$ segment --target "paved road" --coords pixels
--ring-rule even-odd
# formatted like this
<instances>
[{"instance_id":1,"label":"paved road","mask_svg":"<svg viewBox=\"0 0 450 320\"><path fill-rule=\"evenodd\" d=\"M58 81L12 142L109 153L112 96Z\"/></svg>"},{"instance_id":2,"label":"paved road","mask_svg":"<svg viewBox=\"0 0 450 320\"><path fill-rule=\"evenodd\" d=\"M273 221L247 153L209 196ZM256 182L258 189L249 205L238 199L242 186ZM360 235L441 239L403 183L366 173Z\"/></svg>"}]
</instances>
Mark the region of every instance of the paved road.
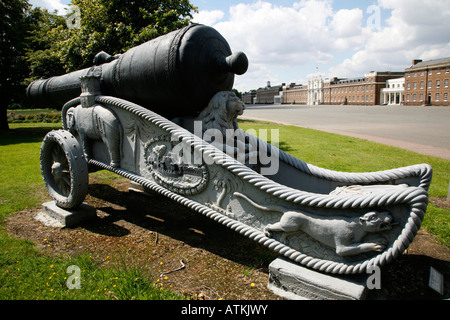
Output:
<instances>
[{"instance_id":1,"label":"paved road","mask_svg":"<svg viewBox=\"0 0 450 320\"><path fill-rule=\"evenodd\" d=\"M247 105L243 118L259 119L288 124L351 136L394 146L425 154L436 156L450 160L450 107L415 107L393 106L301 106Z\"/></svg>"}]
</instances>

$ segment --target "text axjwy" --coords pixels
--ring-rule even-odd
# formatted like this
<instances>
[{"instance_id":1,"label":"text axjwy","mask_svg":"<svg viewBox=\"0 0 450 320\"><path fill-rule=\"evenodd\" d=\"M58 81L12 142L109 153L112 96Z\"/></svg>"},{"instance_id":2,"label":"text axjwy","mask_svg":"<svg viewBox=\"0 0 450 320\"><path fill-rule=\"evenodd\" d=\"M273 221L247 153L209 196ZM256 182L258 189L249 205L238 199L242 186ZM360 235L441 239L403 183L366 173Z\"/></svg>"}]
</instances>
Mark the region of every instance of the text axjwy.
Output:
<instances>
[{"instance_id":1,"label":"text axjwy","mask_svg":"<svg viewBox=\"0 0 450 320\"><path fill-rule=\"evenodd\" d=\"M192 306L190 303L187 307L182 307L181 314L184 315L207 315L210 317L214 316L215 312L227 315L242 315L246 316L257 315L265 315L267 310L268 305L248 305L242 304L244 305L238 304L228 305L224 308L211 307L205 306Z\"/></svg>"}]
</instances>

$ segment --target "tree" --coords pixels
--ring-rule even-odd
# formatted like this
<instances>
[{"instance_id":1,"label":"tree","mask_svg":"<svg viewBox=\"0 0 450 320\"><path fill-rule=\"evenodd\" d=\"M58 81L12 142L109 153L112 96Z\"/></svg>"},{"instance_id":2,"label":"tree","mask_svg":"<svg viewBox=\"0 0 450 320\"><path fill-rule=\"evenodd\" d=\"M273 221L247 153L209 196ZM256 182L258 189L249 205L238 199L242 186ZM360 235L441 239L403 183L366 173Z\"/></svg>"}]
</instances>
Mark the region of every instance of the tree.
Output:
<instances>
[{"instance_id":1,"label":"tree","mask_svg":"<svg viewBox=\"0 0 450 320\"><path fill-rule=\"evenodd\" d=\"M134 46L166 33L186 26L192 17L191 12L198 10L187 0L72 0L72 4L81 9L81 28L69 30L64 17L38 8L32 9L27 0L0 0L0 129L8 129L7 116L7 107L14 102L23 103L25 99L25 87L33 80L62 74L91 66L94 56L102 50L112 54L122 53Z\"/></svg>"},{"instance_id":2,"label":"tree","mask_svg":"<svg viewBox=\"0 0 450 320\"><path fill-rule=\"evenodd\" d=\"M0 130L5 130L9 129L7 121L7 107L13 102L20 102L23 96L23 79L28 75L28 69L24 53L24 49L26 45L26 36L28 31L27 14L29 7L27 0L0 0Z\"/></svg>"},{"instance_id":3,"label":"tree","mask_svg":"<svg viewBox=\"0 0 450 320\"><path fill-rule=\"evenodd\" d=\"M72 4L78 7L81 12L81 27L77 29L70 29L63 25L59 25L48 31L48 36L53 39L52 53L59 57L66 72L70 72L91 66L94 57L98 52L103 51L113 55L122 53L137 45L161 35L188 25L189 21L192 17L191 12L198 10L187 0L72 0Z\"/></svg>"},{"instance_id":4,"label":"tree","mask_svg":"<svg viewBox=\"0 0 450 320\"><path fill-rule=\"evenodd\" d=\"M29 13L28 17L29 23L32 27L28 34L27 43L25 50L27 59L29 66L29 76L26 80L27 83L40 78L46 78L57 75L64 74L65 70L60 58L52 48L53 44L60 39L54 33L50 31L60 26L66 26L66 22L64 17L56 13L49 13L48 10L39 8L33 8Z\"/></svg>"},{"instance_id":5,"label":"tree","mask_svg":"<svg viewBox=\"0 0 450 320\"><path fill-rule=\"evenodd\" d=\"M10 104L14 103L25 104L25 89L30 80L41 77L46 77L65 72L59 58L52 54L50 50L51 44L55 39L48 37L48 32L59 25L66 25L63 17L38 8L32 9L26 0L10 0L6 1L0 0L0 7L0 129L4 130L9 128L7 121L7 109Z\"/></svg>"}]
</instances>

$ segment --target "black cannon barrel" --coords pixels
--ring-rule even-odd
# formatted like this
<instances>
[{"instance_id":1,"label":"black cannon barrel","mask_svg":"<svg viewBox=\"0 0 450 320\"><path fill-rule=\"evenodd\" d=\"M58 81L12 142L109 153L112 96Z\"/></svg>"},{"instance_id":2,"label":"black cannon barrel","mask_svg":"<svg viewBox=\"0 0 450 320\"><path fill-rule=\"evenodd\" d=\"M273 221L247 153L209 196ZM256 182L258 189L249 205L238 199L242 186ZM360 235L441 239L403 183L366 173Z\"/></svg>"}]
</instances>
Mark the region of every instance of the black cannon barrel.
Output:
<instances>
[{"instance_id":1,"label":"black cannon barrel","mask_svg":"<svg viewBox=\"0 0 450 320\"><path fill-rule=\"evenodd\" d=\"M101 88L102 94L119 97L141 105L167 117L191 115L195 116L206 107L210 99L219 91L230 91L233 87L235 74L242 75L248 70L248 60L244 53L240 52L233 54L226 40L215 29L202 25L194 24L159 37L131 49L116 59L102 65ZM36 106L51 106L59 108L68 101L81 95L81 84L80 77L86 75L89 68L44 80L36 80L28 86L27 93L30 103Z\"/></svg>"}]
</instances>

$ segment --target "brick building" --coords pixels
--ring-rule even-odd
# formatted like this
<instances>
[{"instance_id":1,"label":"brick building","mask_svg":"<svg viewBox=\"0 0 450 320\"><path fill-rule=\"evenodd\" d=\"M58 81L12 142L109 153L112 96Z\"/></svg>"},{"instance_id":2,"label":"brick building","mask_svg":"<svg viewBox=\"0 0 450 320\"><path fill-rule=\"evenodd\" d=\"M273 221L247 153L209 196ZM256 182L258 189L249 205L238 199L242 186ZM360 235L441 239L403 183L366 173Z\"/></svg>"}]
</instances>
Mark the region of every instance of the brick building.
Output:
<instances>
[{"instance_id":1,"label":"brick building","mask_svg":"<svg viewBox=\"0 0 450 320\"><path fill-rule=\"evenodd\" d=\"M324 87L324 104L334 105L335 104L360 105L377 105L382 103L382 96L381 92L386 86L387 80L398 78L403 76L404 72L379 72L371 71L363 77L348 79L340 79L336 78L327 80Z\"/></svg>"},{"instance_id":2,"label":"brick building","mask_svg":"<svg viewBox=\"0 0 450 320\"><path fill-rule=\"evenodd\" d=\"M407 68L405 71L405 105L422 105L445 106L450 106L448 95L449 94L450 64L450 57L441 59L426 61L418 60L414 60L411 67Z\"/></svg>"},{"instance_id":3,"label":"brick building","mask_svg":"<svg viewBox=\"0 0 450 320\"><path fill-rule=\"evenodd\" d=\"M258 89L254 95L245 95L245 103L272 104L281 98L281 103L286 104L315 105L321 104L334 105L378 105L382 104L450 106L449 98L450 62L450 57L431 61L414 60L412 66L401 72L378 72L372 71L361 77L348 79L342 78L323 79L317 76L306 84L297 85L293 83L287 86L283 85L271 87L269 82L265 88Z\"/></svg>"},{"instance_id":4,"label":"brick building","mask_svg":"<svg viewBox=\"0 0 450 320\"><path fill-rule=\"evenodd\" d=\"M256 91L249 91L251 92L246 92L242 94L242 101L246 104L254 104L256 96Z\"/></svg>"},{"instance_id":5,"label":"brick building","mask_svg":"<svg viewBox=\"0 0 450 320\"><path fill-rule=\"evenodd\" d=\"M280 95L280 91L281 92L284 85L271 86L270 81L268 81L266 87L264 88L259 88L256 92L256 93L254 101L255 104L274 104L275 100L275 97Z\"/></svg>"},{"instance_id":6,"label":"brick building","mask_svg":"<svg viewBox=\"0 0 450 320\"><path fill-rule=\"evenodd\" d=\"M376 105L382 103L383 100L381 90L386 87L387 80L398 78L403 76L404 72L368 72L364 77L348 79L343 79L335 78L322 80L321 78L316 78L308 82L308 85L297 85L293 84L283 89L283 103L292 104L302 104L315 105L319 104L336 105Z\"/></svg>"},{"instance_id":7,"label":"brick building","mask_svg":"<svg viewBox=\"0 0 450 320\"><path fill-rule=\"evenodd\" d=\"M283 87L283 99L282 103L285 104L302 104L306 105L308 101L308 85L305 85L292 83L288 86Z\"/></svg>"}]
</instances>

